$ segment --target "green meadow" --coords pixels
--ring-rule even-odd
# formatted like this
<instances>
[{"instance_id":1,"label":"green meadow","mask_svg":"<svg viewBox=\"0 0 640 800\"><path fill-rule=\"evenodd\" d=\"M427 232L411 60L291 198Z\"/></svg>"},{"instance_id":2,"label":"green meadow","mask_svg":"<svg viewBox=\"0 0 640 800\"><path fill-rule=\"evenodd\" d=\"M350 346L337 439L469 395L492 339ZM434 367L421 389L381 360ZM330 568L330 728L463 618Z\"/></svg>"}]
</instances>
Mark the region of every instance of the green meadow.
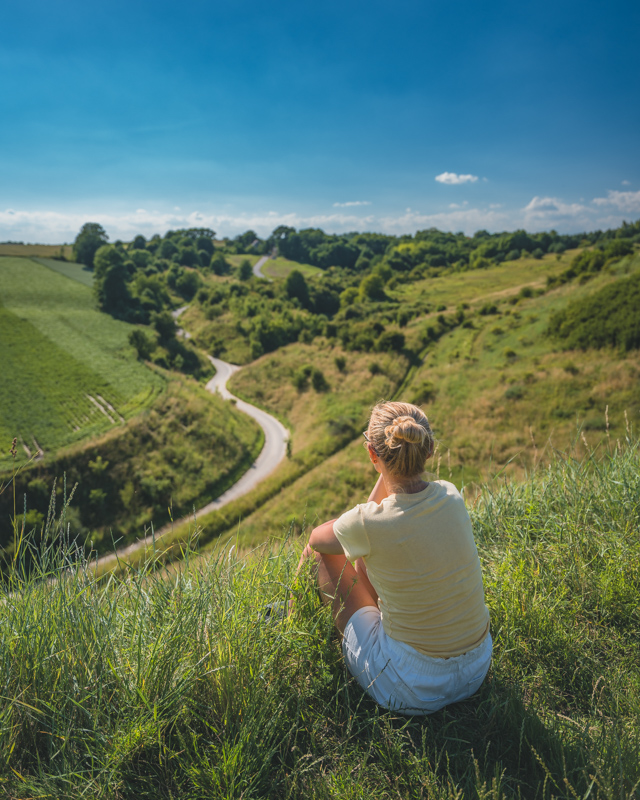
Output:
<instances>
[{"instance_id":1,"label":"green meadow","mask_svg":"<svg viewBox=\"0 0 640 800\"><path fill-rule=\"evenodd\" d=\"M322 270L317 267L294 261L278 256L279 257L269 259L262 268L262 271L265 276L275 279L279 279L286 278L292 271L296 270L302 273L306 277L312 277L321 274Z\"/></svg>"},{"instance_id":2,"label":"green meadow","mask_svg":"<svg viewBox=\"0 0 640 800\"><path fill-rule=\"evenodd\" d=\"M5 443L18 436L18 460L24 460L40 451L49 452L72 443L104 432L128 419L151 404L165 388L165 380L138 361L128 342L128 336L133 327L96 310L91 289L85 284L49 267L25 258L1 257L0 262L0 336L3 346L0 380L0 404L3 410L0 420L0 436ZM5 447L0 456L0 470L10 467L10 458ZM61 270L82 272L81 268L61 262Z\"/></svg>"}]
</instances>

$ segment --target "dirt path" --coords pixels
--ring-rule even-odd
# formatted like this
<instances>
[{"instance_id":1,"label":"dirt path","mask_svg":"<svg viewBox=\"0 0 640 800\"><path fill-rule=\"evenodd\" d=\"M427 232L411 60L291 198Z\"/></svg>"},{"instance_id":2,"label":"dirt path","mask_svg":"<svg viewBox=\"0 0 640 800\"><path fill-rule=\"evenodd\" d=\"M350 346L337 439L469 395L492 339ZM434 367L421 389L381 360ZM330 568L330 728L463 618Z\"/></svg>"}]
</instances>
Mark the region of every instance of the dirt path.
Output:
<instances>
[{"instance_id":1,"label":"dirt path","mask_svg":"<svg viewBox=\"0 0 640 800\"><path fill-rule=\"evenodd\" d=\"M257 421L264 431L265 441L259 456L246 473L222 495L196 511L196 517L209 513L248 493L273 472L286 455L289 432L279 421L264 411L233 396L226 387L227 381L240 367L210 356L208 357L216 369L216 375L206 384L206 389L213 394L218 393L224 400L235 400L237 408ZM115 564L118 558L125 558L144 547L152 545L153 539L150 535L116 551L118 555L112 554L101 557L96 564L102 569L108 569ZM155 531L156 546L163 537L184 523L193 522L193 513ZM173 313L176 318L185 308Z\"/></svg>"}]
</instances>

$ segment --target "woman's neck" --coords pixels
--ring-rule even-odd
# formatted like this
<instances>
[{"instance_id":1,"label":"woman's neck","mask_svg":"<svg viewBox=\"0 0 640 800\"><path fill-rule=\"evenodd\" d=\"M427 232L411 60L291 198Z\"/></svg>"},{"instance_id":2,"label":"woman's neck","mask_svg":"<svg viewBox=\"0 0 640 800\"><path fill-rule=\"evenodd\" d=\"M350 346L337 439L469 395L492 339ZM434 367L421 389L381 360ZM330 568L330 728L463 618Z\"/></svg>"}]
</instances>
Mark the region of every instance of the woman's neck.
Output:
<instances>
[{"instance_id":1,"label":"woman's neck","mask_svg":"<svg viewBox=\"0 0 640 800\"><path fill-rule=\"evenodd\" d=\"M428 482L424 481L420 475L407 478L392 477L387 475L385 481L389 494L414 494L422 491L428 486Z\"/></svg>"}]
</instances>

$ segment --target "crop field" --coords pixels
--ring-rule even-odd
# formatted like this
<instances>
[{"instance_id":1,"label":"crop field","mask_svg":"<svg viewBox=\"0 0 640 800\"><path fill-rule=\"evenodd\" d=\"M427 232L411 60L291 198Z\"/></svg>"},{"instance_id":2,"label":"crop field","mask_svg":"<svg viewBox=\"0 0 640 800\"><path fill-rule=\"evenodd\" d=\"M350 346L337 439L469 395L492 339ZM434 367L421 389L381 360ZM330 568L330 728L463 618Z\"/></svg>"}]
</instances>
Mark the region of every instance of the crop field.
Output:
<instances>
[{"instance_id":1,"label":"crop field","mask_svg":"<svg viewBox=\"0 0 640 800\"><path fill-rule=\"evenodd\" d=\"M29 259L4 257L0 261L0 340L2 347L2 368L0 372L0 440L2 447L0 470L10 468L9 445L13 437L18 437L18 461L103 432L123 422L151 403L165 387L163 379L138 362L127 340L131 326L99 312L95 307L91 290L81 283Z\"/></svg>"},{"instance_id":2,"label":"crop field","mask_svg":"<svg viewBox=\"0 0 640 800\"><path fill-rule=\"evenodd\" d=\"M51 258L39 257L33 256L31 260L51 269L66 277L70 278L79 282L90 288L93 286L93 271L84 265L79 263L56 260Z\"/></svg>"},{"instance_id":3,"label":"crop field","mask_svg":"<svg viewBox=\"0 0 640 800\"><path fill-rule=\"evenodd\" d=\"M0 244L0 256L7 256L30 257L36 256L54 259L53 258L60 255L67 259L72 258L72 245L51 245L29 244Z\"/></svg>"}]
</instances>

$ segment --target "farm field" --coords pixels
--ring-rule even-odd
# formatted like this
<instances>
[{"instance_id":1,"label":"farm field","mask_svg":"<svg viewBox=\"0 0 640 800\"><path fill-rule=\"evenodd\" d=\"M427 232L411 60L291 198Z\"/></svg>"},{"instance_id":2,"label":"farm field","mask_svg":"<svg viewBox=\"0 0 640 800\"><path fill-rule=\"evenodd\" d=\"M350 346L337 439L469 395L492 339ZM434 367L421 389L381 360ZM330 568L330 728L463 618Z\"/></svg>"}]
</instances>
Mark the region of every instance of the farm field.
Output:
<instances>
[{"instance_id":1,"label":"farm field","mask_svg":"<svg viewBox=\"0 0 640 800\"><path fill-rule=\"evenodd\" d=\"M54 258L55 256L62 255L67 259L71 259L73 248L71 244L61 245L18 244L0 244L0 256L7 256L30 257L35 256L49 258Z\"/></svg>"},{"instance_id":2,"label":"farm field","mask_svg":"<svg viewBox=\"0 0 640 800\"><path fill-rule=\"evenodd\" d=\"M90 288L93 286L93 271L84 265L73 262L62 261L50 258L33 256L31 260L51 269L64 276L77 281Z\"/></svg>"},{"instance_id":3,"label":"farm field","mask_svg":"<svg viewBox=\"0 0 640 800\"><path fill-rule=\"evenodd\" d=\"M165 380L137 360L127 338L133 327L99 312L95 307L91 289L82 283L27 258L1 257L0 262L0 340L3 346L0 376L0 402L3 412L0 421L0 437L5 443L18 436L18 462L43 451L47 452L100 433L119 425L152 403L165 387ZM0 460L0 470L9 468L11 459L4 448Z\"/></svg>"}]
</instances>

